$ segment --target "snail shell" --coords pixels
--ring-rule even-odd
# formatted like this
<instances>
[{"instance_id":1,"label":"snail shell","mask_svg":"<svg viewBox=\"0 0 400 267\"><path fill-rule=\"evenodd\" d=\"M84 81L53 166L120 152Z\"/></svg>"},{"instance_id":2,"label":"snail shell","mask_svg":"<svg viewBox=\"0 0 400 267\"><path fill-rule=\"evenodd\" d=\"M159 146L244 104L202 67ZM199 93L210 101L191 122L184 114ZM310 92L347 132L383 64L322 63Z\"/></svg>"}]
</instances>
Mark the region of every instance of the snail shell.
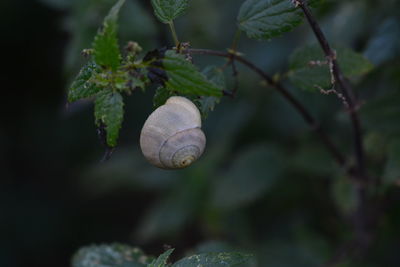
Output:
<instances>
[{"instance_id":1,"label":"snail shell","mask_svg":"<svg viewBox=\"0 0 400 267\"><path fill-rule=\"evenodd\" d=\"M160 168L167 169L173 169L184 168L188 166L201 156L204 150L206 142L205 136L201 129L201 116L199 110L191 101L186 98L177 96L173 96L168 99L165 104L156 109L147 119L141 131L140 142L141 149L146 159L152 164Z\"/></svg>"}]
</instances>

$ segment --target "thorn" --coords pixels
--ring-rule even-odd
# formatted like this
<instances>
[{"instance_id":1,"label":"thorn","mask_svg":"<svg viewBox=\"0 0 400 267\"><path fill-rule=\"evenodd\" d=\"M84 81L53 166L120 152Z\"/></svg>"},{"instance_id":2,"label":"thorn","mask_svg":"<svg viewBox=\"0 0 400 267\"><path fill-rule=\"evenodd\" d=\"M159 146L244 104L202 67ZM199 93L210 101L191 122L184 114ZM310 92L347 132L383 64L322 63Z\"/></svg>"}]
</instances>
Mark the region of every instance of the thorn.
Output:
<instances>
[{"instance_id":1,"label":"thorn","mask_svg":"<svg viewBox=\"0 0 400 267\"><path fill-rule=\"evenodd\" d=\"M297 0L291 0L293 5L297 8L302 4L301 1Z\"/></svg>"},{"instance_id":2,"label":"thorn","mask_svg":"<svg viewBox=\"0 0 400 267\"><path fill-rule=\"evenodd\" d=\"M319 89L322 94L327 95L333 94L337 96L342 102L344 106L348 109L350 108L348 103L343 95L335 90L334 88L326 90L321 87L317 85L314 85L315 87Z\"/></svg>"}]
</instances>

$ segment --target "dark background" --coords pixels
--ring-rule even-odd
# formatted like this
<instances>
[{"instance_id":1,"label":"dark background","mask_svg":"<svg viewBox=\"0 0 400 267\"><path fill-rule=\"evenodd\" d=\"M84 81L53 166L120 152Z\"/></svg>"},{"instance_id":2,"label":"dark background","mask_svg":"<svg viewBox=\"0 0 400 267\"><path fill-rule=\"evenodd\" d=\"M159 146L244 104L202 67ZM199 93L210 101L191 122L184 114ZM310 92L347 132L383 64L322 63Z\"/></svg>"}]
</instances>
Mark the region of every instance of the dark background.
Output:
<instances>
[{"instance_id":1,"label":"dark background","mask_svg":"<svg viewBox=\"0 0 400 267\"><path fill-rule=\"evenodd\" d=\"M78 248L94 243L122 242L141 247L149 254L160 254L165 244L176 248L175 259L189 251L243 250L255 253L259 266L318 266L330 258L341 243L351 237L352 229L348 219L354 208L354 194L352 186L296 112L271 89L263 86L257 76L240 67L240 91L236 100L224 99L204 123L208 144L206 152L198 163L183 171L162 171L148 165L141 156L137 143L141 127L152 108L152 89L145 93L136 92L126 101L126 114L118 148L109 163L99 164L103 149L97 139L90 100L66 106L66 89L84 61L78 53L89 46L97 28L113 1L52 1L16 0L0 2L1 66L0 193L0 266L69 266L71 257ZM332 42L348 45L362 53L375 64L375 70L362 80L355 81L355 87L367 106L370 102L376 106L362 111L370 174L387 177L391 142L399 139L400 31L399 4L395 1L328 1L318 11L318 17ZM188 14L176 23L181 40L190 40L193 46L223 50L229 46L235 30L235 17L242 1L193 1ZM387 204L377 226L373 228L374 241L367 256L342 266L399 266L400 225L399 190L394 184L380 188ZM293 49L313 40L308 26L304 25L294 31L268 42L257 42L242 38L239 50L269 73L286 72L288 58ZM153 18L148 1L131 0L126 4L121 16L121 45L127 40L137 40L146 51L172 43L167 28ZM337 98L293 89L295 93L319 119L338 145L350 156L351 139L348 120ZM196 56L195 61L200 67L209 64L224 65L224 60Z\"/></svg>"}]
</instances>

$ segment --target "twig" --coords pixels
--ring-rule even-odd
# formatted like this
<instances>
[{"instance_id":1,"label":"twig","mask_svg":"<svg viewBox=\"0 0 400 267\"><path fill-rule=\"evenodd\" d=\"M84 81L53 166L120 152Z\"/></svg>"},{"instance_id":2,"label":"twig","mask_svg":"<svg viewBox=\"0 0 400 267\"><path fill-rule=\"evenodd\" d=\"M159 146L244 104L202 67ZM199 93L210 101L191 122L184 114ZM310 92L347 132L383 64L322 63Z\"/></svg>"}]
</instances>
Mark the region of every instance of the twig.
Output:
<instances>
[{"instance_id":1,"label":"twig","mask_svg":"<svg viewBox=\"0 0 400 267\"><path fill-rule=\"evenodd\" d=\"M233 95L236 95L239 87L239 81L238 77L239 73L237 69L236 64L233 56L231 59L232 75L234 79L234 86L232 90Z\"/></svg>"},{"instance_id":2,"label":"twig","mask_svg":"<svg viewBox=\"0 0 400 267\"><path fill-rule=\"evenodd\" d=\"M364 252L368 247L371 241L371 234L368 228L369 213L368 209L370 204L367 198L367 188L369 184L369 180L367 175L365 163L365 153L362 139L363 139L360 120L357 111L357 101L349 84L342 72L336 58L336 53L331 47L328 41L310 10L305 0L295 0L295 7L300 7L307 19L329 63L333 84L337 83L346 102L352 125L353 133L355 155L357 168L355 174L363 183L355 185L356 186L358 202L356 210L353 215L353 224L355 235L355 239L354 243L356 248L362 252ZM343 255L337 258L339 259L343 259Z\"/></svg>"},{"instance_id":3,"label":"twig","mask_svg":"<svg viewBox=\"0 0 400 267\"><path fill-rule=\"evenodd\" d=\"M174 24L174 22L172 21L168 23L168 24L170 28L173 39L176 47L180 46L179 45L179 39L178 39Z\"/></svg>"},{"instance_id":4,"label":"twig","mask_svg":"<svg viewBox=\"0 0 400 267\"><path fill-rule=\"evenodd\" d=\"M263 78L269 85L273 87L285 97L293 106L300 114L309 126L317 133L321 140L324 144L329 152L331 153L335 160L341 167L345 168L348 173L353 172L347 166L345 158L341 153L336 146L321 127L320 125L304 106L280 83L276 81L266 73L251 62L236 53L222 52L213 50L205 49L188 49L187 52L193 54L198 54L209 55L228 58L233 58L239 62L246 66L255 72Z\"/></svg>"},{"instance_id":5,"label":"twig","mask_svg":"<svg viewBox=\"0 0 400 267\"><path fill-rule=\"evenodd\" d=\"M356 101L351 88L344 76L337 62L336 58L336 54L330 45L318 24L312 14L309 8L304 0L296 0L295 5L301 8L307 19L320 45L324 52L327 59L330 64L330 68L334 77L334 81L338 83L342 91L343 96L348 104L348 109L351 119L353 127L354 142L356 159L357 163L357 171L360 179L368 180L367 179L365 168L365 154L362 141L362 134L360 121L357 112L357 106L355 103Z\"/></svg>"}]
</instances>

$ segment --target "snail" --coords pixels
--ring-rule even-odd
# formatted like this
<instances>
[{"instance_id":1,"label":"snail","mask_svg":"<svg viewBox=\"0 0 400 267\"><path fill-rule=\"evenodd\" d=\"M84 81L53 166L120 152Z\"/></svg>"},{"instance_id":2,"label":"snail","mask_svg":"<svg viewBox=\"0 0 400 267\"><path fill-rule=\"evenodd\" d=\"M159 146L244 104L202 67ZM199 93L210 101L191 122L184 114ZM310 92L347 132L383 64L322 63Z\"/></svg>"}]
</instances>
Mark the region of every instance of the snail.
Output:
<instances>
[{"instance_id":1,"label":"snail","mask_svg":"<svg viewBox=\"0 0 400 267\"><path fill-rule=\"evenodd\" d=\"M143 154L150 163L160 168L167 169L175 169L184 168L190 165L200 157L204 150L206 142L206 138L201 128L201 116L199 111L195 104L185 97L173 96L168 99L165 104L156 109L148 118L145 122L140 135L140 146Z\"/></svg>"}]
</instances>

